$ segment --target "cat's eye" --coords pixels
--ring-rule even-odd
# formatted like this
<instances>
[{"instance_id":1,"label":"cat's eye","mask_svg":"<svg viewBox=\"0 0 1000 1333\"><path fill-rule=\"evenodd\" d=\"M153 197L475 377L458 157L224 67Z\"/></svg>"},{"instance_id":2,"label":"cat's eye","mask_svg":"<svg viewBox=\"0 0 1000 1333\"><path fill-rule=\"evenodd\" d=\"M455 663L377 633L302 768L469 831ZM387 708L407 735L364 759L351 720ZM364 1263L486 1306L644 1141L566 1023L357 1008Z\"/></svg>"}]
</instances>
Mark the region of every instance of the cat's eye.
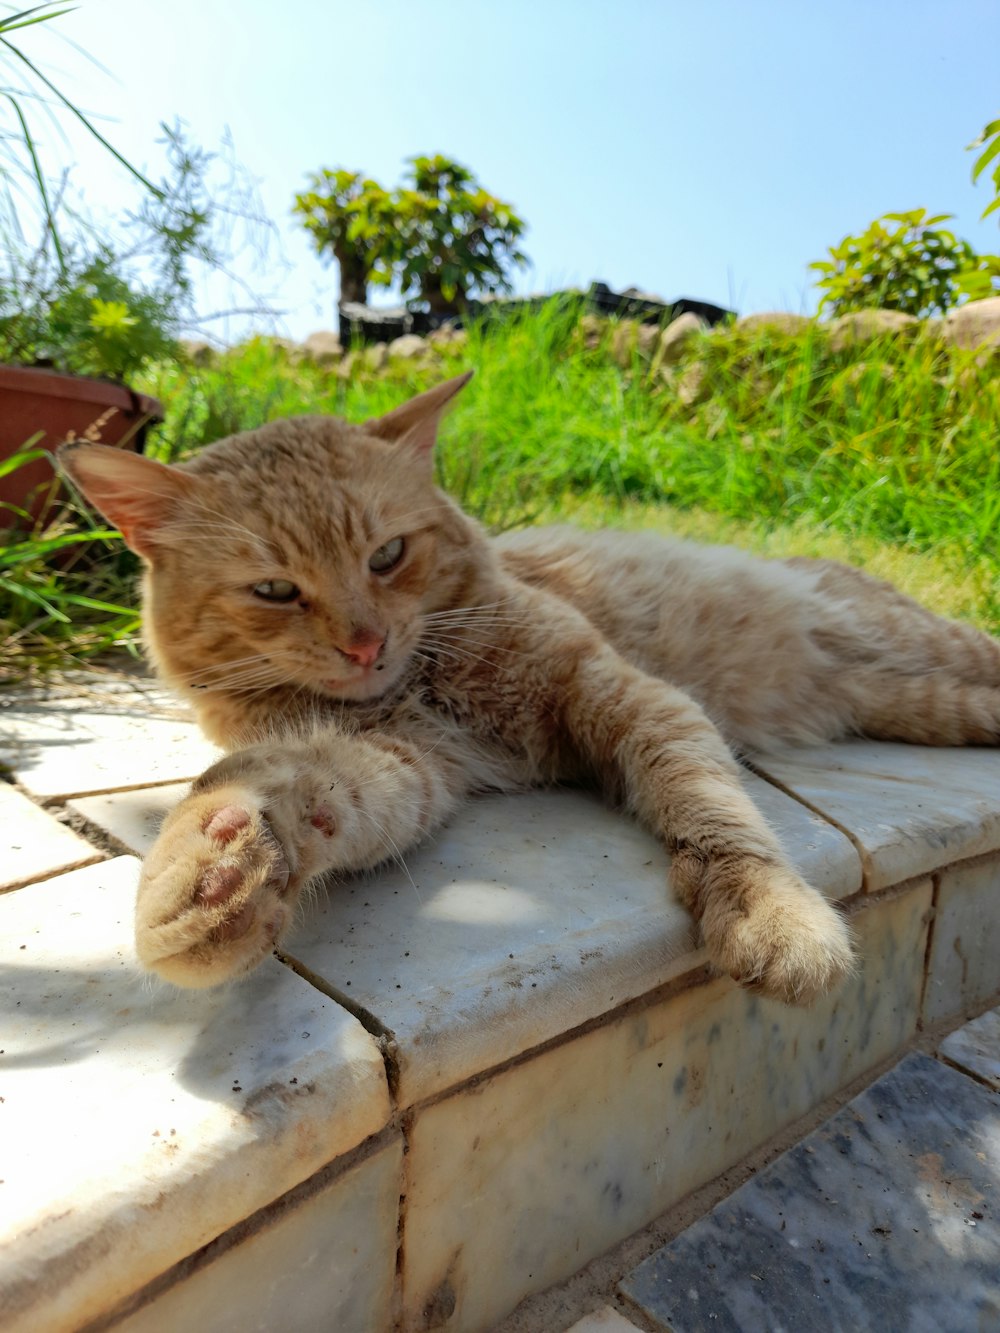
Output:
<instances>
[{"instance_id":1,"label":"cat's eye","mask_svg":"<svg viewBox=\"0 0 1000 1333\"><path fill-rule=\"evenodd\" d=\"M262 600L274 603L289 603L298 599L301 595L300 589L292 582L285 580L269 580L256 584L252 590L254 596Z\"/></svg>"},{"instance_id":2,"label":"cat's eye","mask_svg":"<svg viewBox=\"0 0 1000 1333\"><path fill-rule=\"evenodd\" d=\"M387 572L396 566L402 557L404 550L404 541L402 537L396 537L377 549L369 559L369 568L376 573L383 573Z\"/></svg>"}]
</instances>

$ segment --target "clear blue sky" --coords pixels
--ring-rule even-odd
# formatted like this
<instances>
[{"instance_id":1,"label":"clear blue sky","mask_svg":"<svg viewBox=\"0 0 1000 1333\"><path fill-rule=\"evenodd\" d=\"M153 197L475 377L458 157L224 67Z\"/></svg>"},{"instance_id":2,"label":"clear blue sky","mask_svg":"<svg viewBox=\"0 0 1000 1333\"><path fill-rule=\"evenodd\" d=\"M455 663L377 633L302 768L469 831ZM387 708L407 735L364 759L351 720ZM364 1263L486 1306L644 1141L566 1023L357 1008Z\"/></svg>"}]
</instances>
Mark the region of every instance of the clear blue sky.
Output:
<instances>
[{"instance_id":1,"label":"clear blue sky","mask_svg":"<svg viewBox=\"0 0 1000 1333\"><path fill-rule=\"evenodd\" d=\"M333 323L337 271L321 264L289 213L292 197L315 167L345 165L395 184L407 155L442 151L473 167L486 187L513 203L531 227L523 243L535 267L518 282L522 290L604 281L736 305L741 311L814 307L809 261L883 212L921 206L956 214L955 228L981 250L1000 251L997 217L979 223L988 191L971 186L968 143L1000 110L1000 0L503 0L293 0L80 0L78 10L57 22L60 31L100 58L109 75L85 63L68 44L38 30L22 42L92 114L128 157L157 170L157 124L180 116L203 146L216 146L227 127L281 234L285 262L252 279L288 312L282 331L297 337ZM114 212L133 198L122 174L74 134L66 145L48 131L52 159L77 162L75 179L93 209Z\"/></svg>"}]
</instances>

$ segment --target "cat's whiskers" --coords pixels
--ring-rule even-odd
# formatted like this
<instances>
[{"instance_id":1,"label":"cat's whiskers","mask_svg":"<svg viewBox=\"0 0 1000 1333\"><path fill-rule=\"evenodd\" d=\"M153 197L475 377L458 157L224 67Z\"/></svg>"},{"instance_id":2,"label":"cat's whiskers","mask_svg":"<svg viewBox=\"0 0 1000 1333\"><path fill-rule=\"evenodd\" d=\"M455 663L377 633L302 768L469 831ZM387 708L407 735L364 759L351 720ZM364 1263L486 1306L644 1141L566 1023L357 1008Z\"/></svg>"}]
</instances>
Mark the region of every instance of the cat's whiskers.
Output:
<instances>
[{"instance_id":1,"label":"cat's whiskers","mask_svg":"<svg viewBox=\"0 0 1000 1333\"><path fill-rule=\"evenodd\" d=\"M436 638L445 642L449 642L456 646L469 643L485 649L517 656L524 656L524 651L499 644L492 640L485 640L476 638L469 634L462 632L454 632L437 629Z\"/></svg>"},{"instance_id":2,"label":"cat's whiskers","mask_svg":"<svg viewBox=\"0 0 1000 1333\"><path fill-rule=\"evenodd\" d=\"M208 674L229 668L233 668L245 666L259 662L270 661L274 653L258 653L242 658L229 660L205 666L189 672L172 673L176 679L186 682L190 682Z\"/></svg>"},{"instance_id":3,"label":"cat's whiskers","mask_svg":"<svg viewBox=\"0 0 1000 1333\"><path fill-rule=\"evenodd\" d=\"M433 650L470 660L475 660L488 665L495 665L490 659L475 653L468 649L464 649L455 643L450 643L446 646L424 635L421 639L422 643Z\"/></svg>"}]
</instances>

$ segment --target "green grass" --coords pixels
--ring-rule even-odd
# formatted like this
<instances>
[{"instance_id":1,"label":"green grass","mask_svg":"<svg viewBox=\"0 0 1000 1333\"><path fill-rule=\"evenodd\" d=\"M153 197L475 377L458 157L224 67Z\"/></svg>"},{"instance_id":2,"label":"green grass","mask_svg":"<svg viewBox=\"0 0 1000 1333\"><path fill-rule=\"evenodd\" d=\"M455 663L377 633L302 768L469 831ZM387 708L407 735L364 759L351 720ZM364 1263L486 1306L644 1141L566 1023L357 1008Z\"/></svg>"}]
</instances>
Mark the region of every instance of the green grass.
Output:
<instances>
[{"instance_id":1,"label":"green grass","mask_svg":"<svg viewBox=\"0 0 1000 1333\"><path fill-rule=\"evenodd\" d=\"M468 509L496 528L568 517L586 524L629 524L661 528L704 540L732 541L771 554L816 554L851 560L889 577L936 608L1000 631L1000 381L993 366L919 335L888 338L835 350L821 329L797 336L718 330L696 339L677 368L652 365L637 352L621 367L612 354L613 325L590 347L576 308L556 305L488 330L473 328L465 347L442 350L429 365L400 361L375 374L358 355L348 376L292 360L281 347L262 339L221 356L210 366L164 365L140 387L165 401L168 418L150 451L167 460L180 460L213 439L285 415L325 411L357 420L382 412L440 379L471 367L477 372L446 423L438 461L441 481ZM134 636L124 615L58 603L69 621L52 623L21 606L15 619L20 630L77 653L95 651ZM113 554L88 562L85 578L100 582L93 598L129 607L133 562ZM692 376L701 376L702 392L687 406L678 391L692 386ZM0 591L0 617L7 616L11 596ZM32 576L44 580L45 557Z\"/></svg>"}]
</instances>

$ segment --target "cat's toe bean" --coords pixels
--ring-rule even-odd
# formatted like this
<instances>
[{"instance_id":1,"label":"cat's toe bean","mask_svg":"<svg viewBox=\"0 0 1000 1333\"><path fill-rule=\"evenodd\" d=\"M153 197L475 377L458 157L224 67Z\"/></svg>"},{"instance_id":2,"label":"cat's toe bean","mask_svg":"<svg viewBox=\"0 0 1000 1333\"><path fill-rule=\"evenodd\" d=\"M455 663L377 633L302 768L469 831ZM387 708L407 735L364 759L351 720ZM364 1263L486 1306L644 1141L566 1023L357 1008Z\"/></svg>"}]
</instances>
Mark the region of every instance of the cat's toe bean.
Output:
<instances>
[{"instance_id":1,"label":"cat's toe bean","mask_svg":"<svg viewBox=\"0 0 1000 1333\"><path fill-rule=\"evenodd\" d=\"M204 825L204 831L212 838L221 843L228 843L242 830L252 822L251 814L247 809L234 805L228 805L210 812Z\"/></svg>"},{"instance_id":2,"label":"cat's toe bean","mask_svg":"<svg viewBox=\"0 0 1000 1333\"><path fill-rule=\"evenodd\" d=\"M248 801L220 800L220 793L194 795L173 814L144 864L137 901L136 940L138 956L145 966L171 982L186 987L210 986L247 972L265 958L290 919L288 901L294 885L287 856L262 811Z\"/></svg>"}]
</instances>

